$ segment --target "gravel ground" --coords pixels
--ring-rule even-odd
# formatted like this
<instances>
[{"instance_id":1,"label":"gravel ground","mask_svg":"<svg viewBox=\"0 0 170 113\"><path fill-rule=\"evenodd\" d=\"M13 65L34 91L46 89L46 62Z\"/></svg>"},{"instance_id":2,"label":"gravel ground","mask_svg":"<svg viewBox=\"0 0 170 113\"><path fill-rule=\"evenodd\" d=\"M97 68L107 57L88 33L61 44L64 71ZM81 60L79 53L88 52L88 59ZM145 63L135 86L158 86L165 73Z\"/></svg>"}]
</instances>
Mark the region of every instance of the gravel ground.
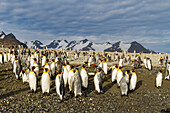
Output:
<instances>
[{"instance_id":1,"label":"gravel ground","mask_svg":"<svg viewBox=\"0 0 170 113\"><path fill-rule=\"evenodd\" d=\"M67 89L65 98L63 102L60 102L55 90L54 81L52 83L49 96L44 96L41 91L40 84L39 81L38 89L37 93L31 93L29 87L28 83L23 84L21 80L15 80L15 76L12 72L12 68L11 63L7 63L0 66L0 112L58 112L98 112L96 113L103 112L170 112L170 81L166 80L163 80L163 84L161 88L155 88L155 80L156 74L158 70L164 67L153 67L153 71L149 71L144 69L144 67L137 69L136 72L138 77L136 90L128 93L128 96L121 96L120 91L116 83L111 83L110 74L106 77L104 81L103 86L104 94L97 94L94 90L93 76L89 76L89 87L87 92L83 91L83 96L76 98L72 95L68 93L68 89ZM124 70L134 68L131 66L125 66ZM42 73L42 70L39 71ZM91 70L93 69L88 69Z\"/></svg>"}]
</instances>

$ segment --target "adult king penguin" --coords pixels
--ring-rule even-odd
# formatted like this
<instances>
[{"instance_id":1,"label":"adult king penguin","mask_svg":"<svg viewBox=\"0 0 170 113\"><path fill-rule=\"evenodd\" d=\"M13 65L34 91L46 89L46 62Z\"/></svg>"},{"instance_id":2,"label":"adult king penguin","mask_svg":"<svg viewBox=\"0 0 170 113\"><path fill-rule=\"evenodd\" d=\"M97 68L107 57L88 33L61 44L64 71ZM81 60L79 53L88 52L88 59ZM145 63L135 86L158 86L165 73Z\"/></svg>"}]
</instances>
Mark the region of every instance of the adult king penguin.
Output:
<instances>
[{"instance_id":1,"label":"adult king penguin","mask_svg":"<svg viewBox=\"0 0 170 113\"><path fill-rule=\"evenodd\" d=\"M41 86L43 94L46 92L49 94L50 88L50 84L51 82L49 72L48 74L49 69L47 68L45 68L43 74L42 75L41 82Z\"/></svg>"},{"instance_id":2,"label":"adult king penguin","mask_svg":"<svg viewBox=\"0 0 170 113\"><path fill-rule=\"evenodd\" d=\"M117 84L119 88L120 84L120 80L122 79L123 75L123 73L121 69L124 69L121 67L119 67L117 74Z\"/></svg>"},{"instance_id":3,"label":"adult king penguin","mask_svg":"<svg viewBox=\"0 0 170 113\"><path fill-rule=\"evenodd\" d=\"M99 93L102 93L103 92L102 87L102 83L103 79L102 81L103 77L102 79L102 73L103 73L101 68L98 68L98 72L95 74L94 79L95 90Z\"/></svg>"},{"instance_id":4,"label":"adult king penguin","mask_svg":"<svg viewBox=\"0 0 170 113\"><path fill-rule=\"evenodd\" d=\"M45 66L46 62L46 58L47 59L45 55L46 54L43 54L42 61L42 66Z\"/></svg>"},{"instance_id":5,"label":"adult king penguin","mask_svg":"<svg viewBox=\"0 0 170 113\"><path fill-rule=\"evenodd\" d=\"M135 90L137 81L137 76L135 72L135 70L130 71L132 72L132 75L130 81L130 90Z\"/></svg>"},{"instance_id":6,"label":"adult king penguin","mask_svg":"<svg viewBox=\"0 0 170 113\"><path fill-rule=\"evenodd\" d=\"M31 71L29 73L29 84L31 91L32 91L36 92L38 83L37 84L37 80L36 73L34 71L35 67L33 67L35 66L31 67Z\"/></svg>"},{"instance_id":7,"label":"adult king penguin","mask_svg":"<svg viewBox=\"0 0 170 113\"><path fill-rule=\"evenodd\" d=\"M56 91L60 98L60 100L63 100L65 94L64 83L63 77L63 73L61 72L55 71L58 73L55 80L56 87Z\"/></svg>"},{"instance_id":8,"label":"adult king penguin","mask_svg":"<svg viewBox=\"0 0 170 113\"><path fill-rule=\"evenodd\" d=\"M85 69L85 64L83 64L83 65L80 72L81 77L82 81L82 85L84 89L85 87L87 90L88 84L88 75L86 70Z\"/></svg>"},{"instance_id":9,"label":"adult king penguin","mask_svg":"<svg viewBox=\"0 0 170 113\"><path fill-rule=\"evenodd\" d=\"M164 70L160 70L157 75L156 78L156 87L161 87L162 85L162 77L163 79L162 71Z\"/></svg>"},{"instance_id":10,"label":"adult king penguin","mask_svg":"<svg viewBox=\"0 0 170 113\"><path fill-rule=\"evenodd\" d=\"M55 77L56 73L55 68L56 70L55 59L52 59L52 62L50 66L51 72L51 78L53 79Z\"/></svg>"},{"instance_id":11,"label":"adult king penguin","mask_svg":"<svg viewBox=\"0 0 170 113\"><path fill-rule=\"evenodd\" d=\"M63 73L64 85L66 87L68 82L69 72L67 69L65 64L63 64Z\"/></svg>"},{"instance_id":12,"label":"adult king penguin","mask_svg":"<svg viewBox=\"0 0 170 113\"><path fill-rule=\"evenodd\" d=\"M118 69L118 65L116 65L112 72L112 77L111 78L113 83L117 78L117 74L119 67Z\"/></svg>"},{"instance_id":13,"label":"adult king penguin","mask_svg":"<svg viewBox=\"0 0 170 113\"><path fill-rule=\"evenodd\" d=\"M74 82L74 94L76 98L79 94L81 97L82 93L81 91L82 85L82 83L79 70L78 68L75 69Z\"/></svg>"},{"instance_id":14,"label":"adult king penguin","mask_svg":"<svg viewBox=\"0 0 170 113\"><path fill-rule=\"evenodd\" d=\"M74 74L73 66L72 65L70 66L71 68L69 72L69 76L68 81L70 94L71 93L73 92L73 88L74 76L75 72Z\"/></svg>"},{"instance_id":15,"label":"adult king penguin","mask_svg":"<svg viewBox=\"0 0 170 113\"><path fill-rule=\"evenodd\" d=\"M103 68L104 74L107 75L107 70L108 72L107 66L108 68L107 64L106 59L104 59Z\"/></svg>"},{"instance_id":16,"label":"adult king penguin","mask_svg":"<svg viewBox=\"0 0 170 113\"><path fill-rule=\"evenodd\" d=\"M4 64L4 57L2 52L0 52L0 63L3 64Z\"/></svg>"}]
</instances>

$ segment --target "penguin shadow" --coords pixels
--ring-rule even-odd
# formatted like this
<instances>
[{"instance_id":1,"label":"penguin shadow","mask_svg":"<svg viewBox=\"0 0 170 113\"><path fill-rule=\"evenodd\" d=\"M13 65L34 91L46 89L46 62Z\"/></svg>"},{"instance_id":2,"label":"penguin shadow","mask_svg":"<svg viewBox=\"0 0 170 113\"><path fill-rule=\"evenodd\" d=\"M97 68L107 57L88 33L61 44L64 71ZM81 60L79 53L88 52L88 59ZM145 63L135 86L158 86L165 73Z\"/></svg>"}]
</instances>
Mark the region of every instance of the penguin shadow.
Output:
<instances>
[{"instance_id":1,"label":"penguin shadow","mask_svg":"<svg viewBox=\"0 0 170 113\"><path fill-rule=\"evenodd\" d=\"M8 77L6 78L1 78L0 81L8 79Z\"/></svg>"},{"instance_id":2,"label":"penguin shadow","mask_svg":"<svg viewBox=\"0 0 170 113\"><path fill-rule=\"evenodd\" d=\"M27 88L25 88L18 90L7 93L0 96L0 99L12 96L20 93L24 91L26 91L30 89L28 86Z\"/></svg>"},{"instance_id":3,"label":"penguin shadow","mask_svg":"<svg viewBox=\"0 0 170 113\"><path fill-rule=\"evenodd\" d=\"M142 80L141 80L137 82L135 90L130 90L129 88L129 93L135 92L134 91L139 89L142 85Z\"/></svg>"},{"instance_id":4,"label":"penguin shadow","mask_svg":"<svg viewBox=\"0 0 170 113\"><path fill-rule=\"evenodd\" d=\"M0 74L1 78L2 76L6 76L10 74Z\"/></svg>"},{"instance_id":5,"label":"penguin shadow","mask_svg":"<svg viewBox=\"0 0 170 113\"><path fill-rule=\"evenodd\" d=\"M111 79L111 75L110 74L108 75L104 75L103 78L104 76L104 81L109 81L110 83Z\"/></svg>"},{"instance_id":6,"label":"penguin shadow","mask_svg":"<svg viewBox=\"0 0 170 113\"><path fill-rule=\"evenodd\" d=\"M103 87L103 92L106 93L112 86L113 88L114 83L112 82L108 84Z\"/></svg>"},{"instance_id":7,"label":"penguin shadow","mask_svg":"<svg viewBox=\"0 0 170 113\"><path fill-rule=\"evenodd\" d=\"M165 109L167 110L163 109L162 109L160 113L170 113L170 108Z\"/></svg>"}]
</instances>

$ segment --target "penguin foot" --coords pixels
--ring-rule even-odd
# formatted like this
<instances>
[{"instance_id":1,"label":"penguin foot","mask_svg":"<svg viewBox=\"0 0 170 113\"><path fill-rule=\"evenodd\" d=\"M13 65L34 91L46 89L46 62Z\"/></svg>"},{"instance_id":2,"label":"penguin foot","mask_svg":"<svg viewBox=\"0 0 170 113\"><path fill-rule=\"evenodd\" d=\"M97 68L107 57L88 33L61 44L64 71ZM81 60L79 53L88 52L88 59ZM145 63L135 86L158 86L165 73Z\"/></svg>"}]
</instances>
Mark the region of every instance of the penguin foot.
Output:
<instances>
[{"instance_id":1,"label":"penguin foot","mask_svg":"<svg viewBox=\"0 0 170 113\"><path fill-rule=\"evenodd\" d=\"M102 89L100 92L102 95L104 93Z\"/></svg>"},{"instance_id":2,"label":"penguin foot","mask_svg":"<svg viewBox=\"0 0 170 113\"><path fill-rule=\"evenodd\" d=\"M58 100L58 104L59 103L63 102L63 100Z\"/></svg>"},{"instance_id":3,"label":"penguin foot","mask_svg":"<svg viewBox=\"0 0 170 113\"><path fill-rule=\"evenodd\" d=\"M51 95L49 94L51 93L47 93L47 96Z\"/></svg>"}]
</instances>

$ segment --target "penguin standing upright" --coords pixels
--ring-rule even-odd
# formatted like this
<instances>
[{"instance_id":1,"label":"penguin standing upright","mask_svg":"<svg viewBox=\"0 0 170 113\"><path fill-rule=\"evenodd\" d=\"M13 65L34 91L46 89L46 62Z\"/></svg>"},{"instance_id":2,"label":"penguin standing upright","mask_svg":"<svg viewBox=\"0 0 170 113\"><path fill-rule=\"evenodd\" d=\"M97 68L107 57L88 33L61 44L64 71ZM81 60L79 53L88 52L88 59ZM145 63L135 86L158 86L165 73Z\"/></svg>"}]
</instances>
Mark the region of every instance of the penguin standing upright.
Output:
<instances>
[{"instance_id":1,"label":"penguin standing upright","mask_svg":"<svg viewBox=\"0 0 170 113\"><path fill-rule=\"evenodd\" d=\"M21 73L22 67L21 62L18 60L16 60L16 75L17 79L21 79L19 77L20 71Z\"/></svg>"},{"instance_id":2,"label":"penguin standing upright","mask_svg":"<svg viewBox=\"0 0 170 113\"><path fill-rule=\"evenodd\" d=\"M62 72L58 72L57 70L58 73L55 80L56 87L56 91L59 96L62 101L63 99L65 94L64 83L63 76Z\"/></svg>"},{"instance_id":3,"label":"penguin standing upright","mask_svg":"<svg viewBox=\"0 0 170 113\"><path fill-rule=\"evenodd\" d=\"M34 71L35 67L33 67L35 66L31 67L31 71L29 73L29 84L31 91L32 91L36 92L37 88L37 84L38 86L37 81L36 73Z\"/></svg>"},{"instance_id":4,"label":"penguin standing upright","mask_svg":"<svg viewBox=\"0 0 170 113\"><path fill-rule=\"evenodd\" d=\"M83 65L80 72L81 77L82 81L82 84L83 88L87 88L88 86L88 75L86 70L85 69L85 65L83 63Z\"/></svg>"},{"instance_id":5,"label":"penguin standing upright","mask_svg":"<svg viewBox=\"0 0 170 113\"><path fill-rule=\"evenodd\" d=\"M4 57L1 51L0 54L0 63L3 64L4 64Z\"/></svg>"},{"instance_id":6,"label":"penguin standing upright","mask_svg":"<svg viewBox=\"0 0 170 113\"><path fill-rule=\"evenodd\" d=\"M119 65L116 65L112 72L112 77L111 78L113 83L117 78L118 66Z\"/></svg>"},{"instance_id":7,"label":"penguin standing upright","mask_svg":"<svg viewBox=\"0 0 170 113\"><path fill-rule=\"evenodd\" d=\"M73 66L71 66L71 68L69 72L68 85L69 83L69 91L72 92L73 91L73 87L74 77L74 73Z\"/></svg>"},{"instance_id":8,"label":"penguin standing upright","mask_svg":"<svg viewBox=\"0 0 170 113\"><path fill-rule=\"evenodd\" d=\"M135 90L137 81L137 76L134 69L133 71L132 69L132 75L130 81L130 90Z\"/></svg>"},{"instance_id":9,"label":"penguin standing upright","mask_svg":"<svg viewBox=\"0 0 170 113\"><path fill-rule=\"evenodd\" d=\"M65 63L63 66L63 74L64 84L65 88L68 82L69 71L67 69Z\"/></svg>"},{"instance_id":10,"label":"penguin standing upright","mask_svg":"<svg viewBox=\"0 0 170 113\"><path fill-rule=\"evenodd\" d=\"M98 67L103 68L103 63L101 59L99 59L99 63Z\"/></svg>"},{"instance_id":11,"label":"penguin standing upright","mask_svg":"<svg viewBox=\"0 0 170 113\"><path fill-rule=\"evenodd\" d=\"M42 66L45 66L46 62L46 58L45 54L43 54L42 61Z\"/></svg>"},{"instance_id":12,"label":"penguin standing upright","mask_svg":"<svg viewBox=\"0 0 170 113\"><path fill-rule=\"evenodd\" d=\"M76 68L74 78L74 94L76 98L79 94L81 97L82 93L81 91L82 85L82 83L79 70L80 69Z\"/></svg>"},{"instance_id":13,"label":"penguin standing upright","mask_svg":"<svg viewBox=\"0 0 170 113\"><path fill-rule=\"evenodd\" d=\"M29 82L29 77L28 79L29 72L29 68L25 68L27 69L23 69L21 72L21 75L20 75L22 78L23 83L28 82Z\"/></svg>"},{"instance_id":14,"label":"penguin standing upright","mask_svg":"<svg viewBox=\"0 0 170 113\"><path fill-rule=\"evenodd\" d=\"M103 78L102 77L102 69L100 68L98 68L98 72L95 74L94 79L95 90L99 93L102 93L103 92L102 87Z\"/></svg>"},{"instance_id":15,"label":"penguin standing upright","mask_svg":"<svg viewBox=\"0 0 170 113\"><path fill-rule=\"evenodd\" d=\"M106 59L104 59L103 68L104 74L107 75L108 68L107 70L107 64Z\"/></svg>"},{"instance_id":16,"label":"penguin standing upright","mask_svg":"<svg viewBox=\"0 0 170 113\"><path fill-rule=\"evenodd\" d=\"M10 60L11 62L11 56L10 52L7 52L8 59L7 57L9 63Z\"/></svg>"},{"instance_id":17,"label":"penguin standing upright","mask_svg":"<svg viewBox=\"0 0 170 113\"><path fill-rule=\"evenodd\" d=\"M44 67L44 71L45 73L45 68L48 68L48 71L46 72L48 72L51 78L51 72L50 67L48 63L48 61L50 60L46 59L46 63Z\"/></svg>"},{"instance_id":18,"label":"penguin standing upright","mask_svg":"<svg viewBox=\"0 0 170 113\"><path fill-rule=\"evenodd\" d=\"M119 67L122 67L123 65L123 57L121 57L119 61Z\"/></svg>"},{"instance_id":19,"label":"penguin standing upright","mask_svg":"<svg viewBox=\"0 0 170 113\"><path fill-rule=\"evenodd\" d=\"M162 85L162 77L163 79L162 72L164 70L160 70L157 75L156 78L156 87L161 87Z\"/></svg>"},{"instance_id":20,"label":"penguin standing upright","mask_svg":"<svg viewBox=\"0 0 170 113\"><path fill-rule=\"evenodd\" d=\"M5 51L4 53L4 62L8 62L8 57Z\"/></svg>"},{"instance_id":21,"label":"penguin standing upright","mask_svg":"<svg viewBox=\"0 0 170 113\"><path fill-rule=\"evenodd\" d=\"M92 59L91 54L88 60L88 67L90 67Z\"/></svg>"},{"instance_id":22,"label":"penguin standing upright","mask_svg":"<svg viewBox=\"0 0 170 113\"><path fill-rule=\"evenodd\" d=\"M52 59L52 62L50 66L51 72L51 78L54 78L56 74L56 70L55 72L56 67L55 63L55 59Z\"/></svg>"},{"instance_id":23,"label":"penguin standing upright","mask_svg":"<svg viewBox=\"0 0 170 113\"><path fill-rule=\"evenodd\" d=\"M120 84L120 80L122 79L123 75L123 73L121 69L123 68L121 67L119 67L117 74L117 84L119 88Z\"/></svg>"},{"instance_id":24,"label":"penguin standing upright","mask_svg":"<svg viewBox=\"0 0 170 113\"><path fill-rule=\"evenodd\" d=\"M34 54L32 52L30 60L30 66L33 66L34 64Z\"/></svg>"},{"instance_id":25,"label":"penguin standing upright","mask_svg":"<svg viewBox=\"0 0 170 113\"><path fill-rule=\"evenodd\" d=\"M127 95L128 91L129 75L128 76L129 71L130 70L126 71L125 72L125 73L120 82L120 85L121 95Z\"/></svg>"},{"instance_id":26,"label":"penguin standing upright","mask_svg":"<svg viewBox=\"0 0 170 113\"><path fill-rule=\"evenodd\" d=\"M143 61L146 69L148 68L147 62L147 58L145 56Z\"/></svg>"},{"instance_id":27,"label":"penguin standing upright","mask_svg":"<svg viewBox=\"0 0 170 113\"><path fill-rule=\"evenodd\" d=\"M37 77L38 77L39 73L39 67L37 63L35 62L37 61L35 57L34 59L34 63L33 66L35 67L34 72L35 72Z\"/></svg>"},{"instance_id":28,"label":"penguin standing upright","mask_svg":"<svg viewBox=\"0 0 170 113\"><path fill-rule=\"evenodd\" d=\"M151 70L152 70L152 62L150 58L147 58L148 69Z\"/></svg>"},{"instance_id":29,"label":"penguin standing upright","mask_svg":"<svg viewBox=\"0 0 170 113\"><path fill-rule=\"evenodd\" d=\"M167 63L165 67L165 79L168 80L170 75L170 62L167 62Z\"/></svg>"},{"instance_id":30,"label":"penguin standing upright","mask_svg":"<svg viewBox=\"0 0 170 113\"><path fill-rule=\"evenodd\" d=\"M41 86L43 94L46 92L49 94L50 88L50 84L51 82L49 72L48 74L49 69L47 68L43 69L45 70L42 75L41 80Z\"/></svg>"}]
</instances>

